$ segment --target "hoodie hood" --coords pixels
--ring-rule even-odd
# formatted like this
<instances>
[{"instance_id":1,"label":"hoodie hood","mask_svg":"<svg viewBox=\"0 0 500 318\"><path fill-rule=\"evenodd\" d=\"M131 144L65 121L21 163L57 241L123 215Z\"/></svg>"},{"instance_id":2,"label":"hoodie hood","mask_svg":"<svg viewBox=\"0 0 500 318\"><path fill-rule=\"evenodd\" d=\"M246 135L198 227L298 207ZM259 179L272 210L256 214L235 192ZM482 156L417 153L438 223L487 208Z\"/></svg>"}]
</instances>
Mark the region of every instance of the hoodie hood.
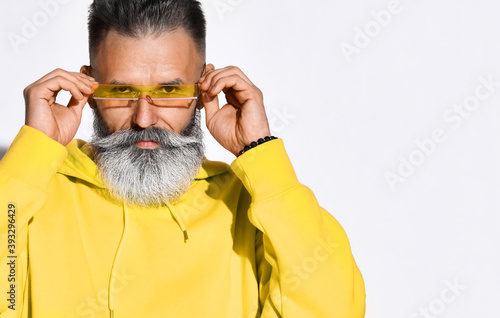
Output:
<instances>
[{"instance_id":1,"label":"hoodie hood","mask_svg":"<svg viewBox=\"0 0 500 318\"><path fill-rule=\"evenodd\" d=\"M91 184L99 188L105 189L105 185L100 181L98 168L94 160L94 155L90 143L79 139L76 139L66 146L68 153L67 157L59 169L58 173L79 179ZM223 162L211 161L205 157L202 165L194 181L207 179L211 177L229 172L231 169L229 165Z\"/></svg>"},{"instance_id":2,"label":"hoodie hood","mask_svg":"<svg viewBox=\"0 0 500 318\"><path fill-rule=\"evenodd\" d=\"M106 187L99 176L98 168L94 160L94 154L90 143L79 139L76 139L66 146L68 153L66 158L60 167L57 173L81 180L97 188L106 189ZM193 181L205 180L209 178L230 172L231 170L230 166L223 162L211 161L204 157L203 163L197 174L196 178ZM177 202L173 203L166 202L165 204L172 214L173 217L181 229L185 238L187 234L186 230L181 218L175 214L173 206L183 201L189 191L189 189ZM127 205L123 202L117 201L123 206Z\"/></svg>"},{"instance_id":3,"label":"hoodie hood","mask_svg":"<svg viewBox=\"0 0 500 318\"><path fill-rule=\"evenodd\" d=\"M105 190L106 188L99 176L98 168L95 162L91 144L85 141L79 139L75 139L65 147L69 153L57 172L63 175L81 180L97 188ZM124 202L116 201L121 203L123 217L122 232L113 260L113 264L109 274L108 297L108 306L110 317L114 317L114 296L111 287L114 283L115 277L115 267L120 257L120 252L128 230L128 226L129 212L127 206ZM227 173L231 170L230 166L226 163L208 160L204 157L203 163L193 182L207 179L211 177ZM175 204L166 202L165 204L173 219L177 224L180 230L185 243L187 243L189 239L188 231L182 219L175 211L174 205L178 203L182 202L189 191L189 189Z\"/></svg>"}]
</instances>

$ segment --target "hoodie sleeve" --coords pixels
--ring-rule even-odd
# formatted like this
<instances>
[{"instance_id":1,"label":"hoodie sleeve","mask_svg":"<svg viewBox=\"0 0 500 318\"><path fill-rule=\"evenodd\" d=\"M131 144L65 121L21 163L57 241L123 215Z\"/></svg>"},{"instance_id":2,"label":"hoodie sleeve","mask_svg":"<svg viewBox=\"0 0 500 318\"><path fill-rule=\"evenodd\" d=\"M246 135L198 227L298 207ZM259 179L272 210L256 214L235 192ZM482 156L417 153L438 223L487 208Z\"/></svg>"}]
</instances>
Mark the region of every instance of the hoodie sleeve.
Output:
<instances>
[{"instance_id":1,"label":"hoodie sleeve","mask_svg":"<svg viewBox=\"0 0 500 318\"><path fill-rule=\"evenodd\" d=\"M23 304L23 296L26 292L27 268L28 263L27 254L27 248L28 224L36 211L42 208L47 196L46 190L50 180L55 174L67 155L66 148L39 131L28 126L23 126L4 157L0 162L0 207L1 211L0 224L0 289L5 297L0 297L0 313L2 317L19 317L22 308L27 306L27 302Z\"/></svg>"},{"instance_id":2,"label":"hoodie sleeve","mask_svg":"<svg viewBox=\"0 0 500 318\"><path fill-rule=\"evenodd\" d=\"M352 255L348 239L343 229L333 216L320 206L311 190L298 181L281 139L277 139L265 143L248 151L232 162L231 167L252 197L252 203L248 212L249 221L259 230L256 239L256 262L259 285L259 298L263 317L279 317L294 318L313 317L358 318L364 317L365 307L365 292L363 279Z\"/></svg>"}]
</instances>

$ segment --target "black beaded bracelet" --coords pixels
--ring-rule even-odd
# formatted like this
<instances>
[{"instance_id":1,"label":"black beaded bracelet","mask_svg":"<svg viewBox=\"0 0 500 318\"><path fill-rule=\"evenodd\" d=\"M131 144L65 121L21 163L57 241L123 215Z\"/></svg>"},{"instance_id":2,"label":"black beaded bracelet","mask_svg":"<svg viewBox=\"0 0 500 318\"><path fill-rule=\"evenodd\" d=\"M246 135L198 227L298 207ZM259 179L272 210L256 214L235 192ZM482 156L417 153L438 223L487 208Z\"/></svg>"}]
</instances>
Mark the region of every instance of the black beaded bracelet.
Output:
<instances>
[{"instance_id":1,"label":"black beaded bracelet","mask_svg":"<svg viewBox=\"0 0 500 318\"><path fill-rule=\"evenodd\" d=\"M278 139L277 137L273 136L266 136L266 137L258 139L257 141L253 141L250 145L244 147L239 153L239 155L241 155L247 151L259 145L271 140Z\"/></svg>"}]
</instances>

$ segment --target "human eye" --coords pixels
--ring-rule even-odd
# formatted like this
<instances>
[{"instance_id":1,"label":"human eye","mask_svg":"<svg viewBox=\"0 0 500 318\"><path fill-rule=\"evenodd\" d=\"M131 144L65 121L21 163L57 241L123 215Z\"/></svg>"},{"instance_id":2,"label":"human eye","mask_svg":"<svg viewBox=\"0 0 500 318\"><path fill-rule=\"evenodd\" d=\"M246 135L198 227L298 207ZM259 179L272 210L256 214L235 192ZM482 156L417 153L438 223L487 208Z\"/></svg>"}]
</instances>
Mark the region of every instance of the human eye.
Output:
<instances>
[{"instance_id":1,"label":"human eye","mask_svg":"<svg viewBox=\"0 0 500 318\"><path fill-rule=\"evenodd\" d=\"M134 90L129 86L115 86L117 87L113 87L111 91L113 92L111 93L122 94L128 94L133 92Z\"/></svg>"},{"instance_id":2,"label":"human eye","mask_svg":"<svg viewBox=\"0 0 500 318\"><path fill-rule=\"evenodd\" d=\"M170 85L168 86L162 86L158 89L158 93L161 94L175 94L178 90L179 89L175 86Z\"/></svg>"}]
</instances>

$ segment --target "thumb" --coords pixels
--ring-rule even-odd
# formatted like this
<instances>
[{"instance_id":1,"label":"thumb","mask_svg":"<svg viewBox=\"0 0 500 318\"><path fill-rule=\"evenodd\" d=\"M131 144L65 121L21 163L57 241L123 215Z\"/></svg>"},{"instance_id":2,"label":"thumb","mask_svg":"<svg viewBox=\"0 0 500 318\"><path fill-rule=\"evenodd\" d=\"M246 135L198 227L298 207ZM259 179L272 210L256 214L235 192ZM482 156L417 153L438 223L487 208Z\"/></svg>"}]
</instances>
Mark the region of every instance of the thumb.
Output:
<instances>
[{"instance_id":1,"label":"thumb","mask_svg":"<svg viewBox=\"0 0 500 318\"><path fill-rule=\"evenodd\" d=\"M205 110L206 114L206 119L207 125L209 121L210 122L213 117L219 110L219 103L218 96L209 96L207 93L203 92L202 94L202 98L203 106Z\"/></svg>"},{"instance_id":2,"label":"thumb","mask_svg":"<svg viewBox=\"0 0 500 318\"><path fill-rule=\"evenodd\" d=\"M81 101L73 97L73 95L68 103L67 107L73 111L80 119L82 116L83 109L85 105L88 101L88 99L90 95L84 95L84 97Z\"/></svg>"}]
</instances>

